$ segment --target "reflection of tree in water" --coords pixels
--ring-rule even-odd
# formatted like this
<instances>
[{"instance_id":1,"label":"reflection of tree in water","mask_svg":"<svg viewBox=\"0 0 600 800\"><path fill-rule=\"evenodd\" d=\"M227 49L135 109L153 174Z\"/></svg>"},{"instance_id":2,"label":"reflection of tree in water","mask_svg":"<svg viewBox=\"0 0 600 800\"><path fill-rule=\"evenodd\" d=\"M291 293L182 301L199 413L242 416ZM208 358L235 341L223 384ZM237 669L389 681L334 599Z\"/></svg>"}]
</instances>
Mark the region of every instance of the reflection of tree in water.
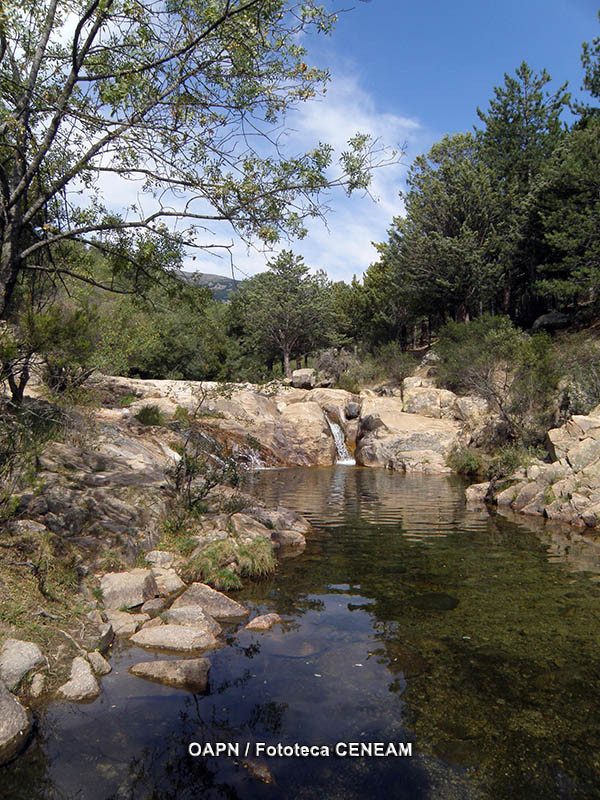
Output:
<instances>
[{"instance_id":1,"label":"reflection of tree in water","mask_svg":"<svg viewBox=\"0 0 600 800\"><path fill-rule=\"evenodd\" d=\"M130 760L128 775L116 792L109 796L106 800L184 800L201 797L220 798L235 800L239 799L238 784L249 781L240 759L231 756L207 757L192 757L188 755L188 747L191 741L202 745L208 743L243 743L255 740L256 736L274 735L280 732L287 705L273 702L252 705L244 712L245 720L237 725L232 725L224 709L225 718L218 717L214 705L209 719L205 719L206 708L198 696L194 695L185 699L185 708L180 711L178 729L154 747L148 747ZM246 790L243 797L249 797Z\"/></svg>"}]
</instances>

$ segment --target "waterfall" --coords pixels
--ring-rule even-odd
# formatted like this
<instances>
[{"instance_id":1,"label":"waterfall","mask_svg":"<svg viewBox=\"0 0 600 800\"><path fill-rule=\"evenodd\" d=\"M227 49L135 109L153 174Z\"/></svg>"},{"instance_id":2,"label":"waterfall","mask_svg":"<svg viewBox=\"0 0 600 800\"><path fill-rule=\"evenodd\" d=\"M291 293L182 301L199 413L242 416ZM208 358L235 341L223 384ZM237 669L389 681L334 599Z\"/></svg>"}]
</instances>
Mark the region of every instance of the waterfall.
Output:
<instances>
[{"instance_id":1,"label":"waterfall","mask_svg":"<svg viewBox=\"0 0 600 800\"><path fill-rule=\"evenodd\" d=\"M326 414L326 418L330 428L335 444L338 456L336 464L355 465L355 460L350 455L346 445L343 430L339 424L330 420L328 415Z\"/></svg>"}]
</instances>

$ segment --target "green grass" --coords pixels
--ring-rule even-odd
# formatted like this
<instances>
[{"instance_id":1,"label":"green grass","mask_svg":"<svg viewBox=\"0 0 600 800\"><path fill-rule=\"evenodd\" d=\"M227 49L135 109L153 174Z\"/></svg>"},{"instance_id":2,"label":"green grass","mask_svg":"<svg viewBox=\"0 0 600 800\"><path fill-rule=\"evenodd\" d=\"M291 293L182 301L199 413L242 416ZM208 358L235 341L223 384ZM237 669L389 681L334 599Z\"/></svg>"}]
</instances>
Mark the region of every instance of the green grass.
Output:
<instances>
[{"instance_id":1,"label":"green grass","mask_svg":"<svg viewBox=\"0 0 600 800\"><path fill-rule=\"evenodd\" d=\"M134 416L140 423L146 426L163 426L166 421L164 415L158 406L154 404L143 405Z\"/></svg>"}]
</instances>

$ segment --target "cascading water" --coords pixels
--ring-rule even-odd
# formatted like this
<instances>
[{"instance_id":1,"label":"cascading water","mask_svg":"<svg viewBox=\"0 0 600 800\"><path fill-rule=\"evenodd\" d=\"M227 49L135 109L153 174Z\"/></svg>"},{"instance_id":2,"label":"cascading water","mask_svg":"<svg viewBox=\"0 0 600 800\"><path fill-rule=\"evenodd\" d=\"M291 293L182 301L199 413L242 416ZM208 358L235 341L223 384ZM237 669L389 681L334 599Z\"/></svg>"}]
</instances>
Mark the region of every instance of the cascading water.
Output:
<instances>
[{"instance_id":1,"label":"cascading water","mask_svg":"<svg viewBox=\"0 0 600 800\"><path fill-rule=\"evenodd\" d=\"M344 433L341 427L338 423L334 422L326 415L326 418L328 423L336 446L338 457L336 463L346 465L353 465L357 462L351 457L346 445Z\"/></svg>"}]
</instances>

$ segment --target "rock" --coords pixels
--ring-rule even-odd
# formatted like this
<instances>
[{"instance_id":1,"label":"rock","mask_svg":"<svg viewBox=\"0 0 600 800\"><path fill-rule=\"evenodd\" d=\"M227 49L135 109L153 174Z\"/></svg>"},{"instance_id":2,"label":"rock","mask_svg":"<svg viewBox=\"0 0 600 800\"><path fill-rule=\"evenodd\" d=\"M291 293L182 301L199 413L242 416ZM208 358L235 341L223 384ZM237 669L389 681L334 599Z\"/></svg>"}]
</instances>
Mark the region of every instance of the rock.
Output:
<instances>
[{"instance_id":1,"label":"rock","mask_svg":"<svg viewBox=\"0 0 600 800\"><path fill-rule=\"evenodd\" d=\"M270 531L263 524L247 514L240 513L236 513L231 516L230 523L234 534L241 539L242 543L248 543L255 539L260 538L270 540Z\"/></svg>"},{"instance_id":2,"label":"rock","mask_svg":"<svg viewBox=\"0 0 600 800\"><path fill-rule=\"evenodd\" d=\"M247 630L256 631L266 631L273 627L274 625L282 622L281 617L275 613L263 614L252 619L245 627Z\"/></svg>"},{"instance_id":3,"label":"rock","mask_svg":"<svg viewBox=\"0 0 600 800\"><path fill-rule=\"evenodd\" d=\"M153 567L151 571L157 587L157 594L161 597L168 597L184 588L185 584L173 569L166 569L158 567Z\"/></svg>"},{"instance_id":4,"label":"rock","mask_svg":"<svg viewBox=\"0 0 600 800\"><path fill-rule=\"evenodd\" d=\"M295 530L273 530L271 534L272 541L278 546L286 548L304 548L306 545L306 540L303 534Z\"/></svg>"},{"instance_id":5,"label":"rock","mask_svg":"<svg viewBox=\"0 0 600 800\"><path fill-rule=\"evenodd\" d=\"M490 485L490 481L471 485L465 490L466 500L468 505L482 507L485 503L485 499L488 493Z\"/></svg>"},{"instance_id":6,"label":"rock","mask_svg":"<svg viewBox=\"0 0 600 800\"><path fill-rule=\"evenodd\" d=\"M132 608L141 605L147 600L154 598L158 593L158 588L151 571L147 569L137 568L127 572L115 573L108 573L101 578L101 588L104 604L107 609L119 609L123 607Z\"/></svg>"},{"instance_id":7,"label":"rock","mask_svg":"<svg viewBox=\"0 0 600 800\"><path fill-rule=\"evenodd\" d=\"M520 511L542 497L543 495L543 489L541 489L539 485L532 481L521 488L513 502L512 506L516 511Z\"/></svg>"},{"instance_id":8,"label":"rock","mask_svg":"<svg viewBox=\"0 0 600 800\"><path fill-rule=\"evenodd\" d=\"M488 403L485 399L477 396L464 396L455 398L452 409L454 418L466 422L473 422L479 419L489 411Z\"/></svg>"},{"instance_id":9,"label":"rock","mask_svg":"<svg viewBox=\"0 0 600 800\"><path fill-rule=\"evenodd\" d=\"M307 389L311 389L315 386L316 380L316 371L313 369L300 369L292 371L292 385L294 388Z\"/></svg>"},{"instance_id":10,"label":"rock","mask_svg":"<svg viewBox=\"0 0 600 800\"><path fill-rule=\"evenodd\" d=\"M280 507L273 509L258 508L251 510L252 517L260 522L268 529L293 530L303 533L309 533L313 528L306 518L296 512Z\"/></svg>"},{"instance_id":11,"label":"rock","mask_svg":"<svg viewBox=\"0 0 600 800\"><path fill-rule=\"evenodd\" d=\"M33 677L29 689L29 695L32 699L36 699L40 697L44 691L45 681L45 676L40 673L36 673Z\"/></svg>"},{"instance_id":12,"label":"rock","mask_svg":"<svg viewBox=\"0 0 600 800\"><path fill-rule=\"evenodd\" d=\"M121 636L128 636L136 632L140 626L151 618L146 614L130 614L122 611L108 610L107 617L114 631L114 635Z\"/></svg>"},{"instance_id":13,"label":"rock","mask_svg":"<svg viewBox=\"0 0 600 800\"><path fill-rule=\"evenodd\" d=\"M200 628L204 628L210 633L216 636L222 631L221 627L212 616L211 616L199 605L189 605L168 609L162 616L166 623L180 625L189 625Z\"/></svg>"},{"instance_id":14,"label":"rock","mask_svg":"<svg viewBox=\"0 0 600 800\"><path fill-rule=\"evenodd\" d=\"M102 676L111 672L112 668L108 661L103 657L99 651L91 651L87 656L95 674Z\"/></svg>"},{"instance_id":15,"label":"rock","mask_svg":"<svg viewBox=\"0 0 600 800\"><path fill-rule=\"evenodd\" d=\"M161 649L190 652L201 651L215 648L218 643L216 638L203 627L199 627L169 624L165 624L158 627L140 630L131 637L131 641L138 646Z\"/></svg>"},{"instance_id":16,"label":"rock","mask_svg":"<svg viewBox=\"0 0 600 800\"><path fill-rule=\"evenodd\" d=\"M279 433L288 437L288 447L291 449L295 448L306 455L305 465L331 465L335 463L337 456L337 452L328 423L320 406L313 402L304 402L286 406L281 413L282 428Z\"/></svg>"},{"instance_id":17,"label":"rock","mask_svg":"<svg viewBox=\"0 0 600 800\"><path fill-rule=\"evenodd\" d=\"M5 764L16 756L25 746L32 723L31 716L28 712L9 691L0 680L0 765Z\"/></svg>"},{"instance_id":18,"label":"rock","mask_svg":"<svg viewBox=\"0 0 600 800\"><path fill-rule=\"evenodd\" d=\"M139 677L179 688L183 688L200 693L206 691L208 680L208 675L210 668L210 661L205 658L188 659L165 661L139 662L130 667L129 671Z\"/></svg>"},{"instance_id":19,"label":"rock","mask_svg":"<svg viewBox=\"0 0 600 800\"><path fill-rule=\"evenodd\" d=\"M541 330L554 331L563 329L569 326L571 320L568 315L557 311L552 311L537 317L532 326L532 332L536 332Z\"/></svg>"},{"instance_id":20,"label":"rock","mask_svg":"<svg viewBox=\"0 0 600 800\"><path fill-rule=\"evenodd\" d=\"M166 569L170 569L173 565L175 554L167 551L152 550L145 555L146 561L153 567L158 567Z\"/></svg>"},{"instance_id":21,"label":"rock","mask_svg":"<svg viewBox=\"0 0 600 800\"><path fill-rule=\"evenodd\" d=\"M249 611L241 605L224 594L202 583L193 583L172 605L173 609L194 605L200 605L205 612L217 620L224 621L240 620L249 615Z\"/></svg>"},{"instance_id":22,"label":"rock","mask_svg":"<svg viewBox=\"0 0 600 800\"><path fill-rule=\"evenodd\" d=\"M151 618L156 616L162 612L165 608L166 600L164 597L160 597L145 602L140 609L143 614L148 614Z\"/></svg>"},{"instance_id":23,"label":"rock","mask_svg":"<svg viewBox=\"0 0 600 800\"><path fill-rule=\"evenodd\" d=\"M0 679L10 691L17 688L21 680L28 672L46 661L40 649L35 643L14 639L7 639L0 650Z\"/></svg>"},{"instance_id":24,"label":"rock","mask_svg":"<svg viewBox=\"0 0 600 800\"><path fill-rule=\"evenodd\" d=\"M573 470L578 471L582 470L600 457L600 441L590 438L586 438L581 442L569 447L566 453L566 457Z\"/></svg>"},{"instance_id":25,"label":"rock","mask_svg":"<svg viewBox=\"0 0 600 800\"><path fill-rule=\"evenodd\" d=\"M405 388L403 394L404 404L404 412L435 418L447 418L453 416L451 409L452 409L456 399L456 395L452 392L442 389L422 387L416 387L412 388Z\"/></svg>"},{"instance_id":26,"label":"rock","mask_svg":"<svg viewBox=\"0 0 600 800\"><path fill-rule=\"evenodd\" d=\"M346 404L345 409L345 415L347 420L351 420L355 419L359 417L361 411L361 407L360 403L351 401Z\"/></svg>"},{"instance_id":27,"label":"rock","mask_svg":"<svg viewBox=\"0 0 600 800\"><path fill-rule=\"evenodd\" d=\"M163 624L162 618L157 616L143 623L140 629L145 629L157 627Z\"/></svg>"},{"instance_id":28,"label":"rock","mask_svg":"<svg viewBox=\"0 0 600 800\"><path fill-rule=\"evenodd\" d=\"M99 626L99 631L96 643L96 648L103 654L113 642L115 633L111 623L107 622Z\"/></svg>"},{"instance_id":29,"label":"rock","mask_svg":"<svg viewBox=\"0 0 600 800\"><path fill-rule=\"evenodd\" d=\"M97 697L101 692L100 687L92 671L92 667L85 658L79 656L74 659L72 664L70 680L58 689L58 693L67 699L75 702L90 701Z\"/></svg>"}]
</instances>

